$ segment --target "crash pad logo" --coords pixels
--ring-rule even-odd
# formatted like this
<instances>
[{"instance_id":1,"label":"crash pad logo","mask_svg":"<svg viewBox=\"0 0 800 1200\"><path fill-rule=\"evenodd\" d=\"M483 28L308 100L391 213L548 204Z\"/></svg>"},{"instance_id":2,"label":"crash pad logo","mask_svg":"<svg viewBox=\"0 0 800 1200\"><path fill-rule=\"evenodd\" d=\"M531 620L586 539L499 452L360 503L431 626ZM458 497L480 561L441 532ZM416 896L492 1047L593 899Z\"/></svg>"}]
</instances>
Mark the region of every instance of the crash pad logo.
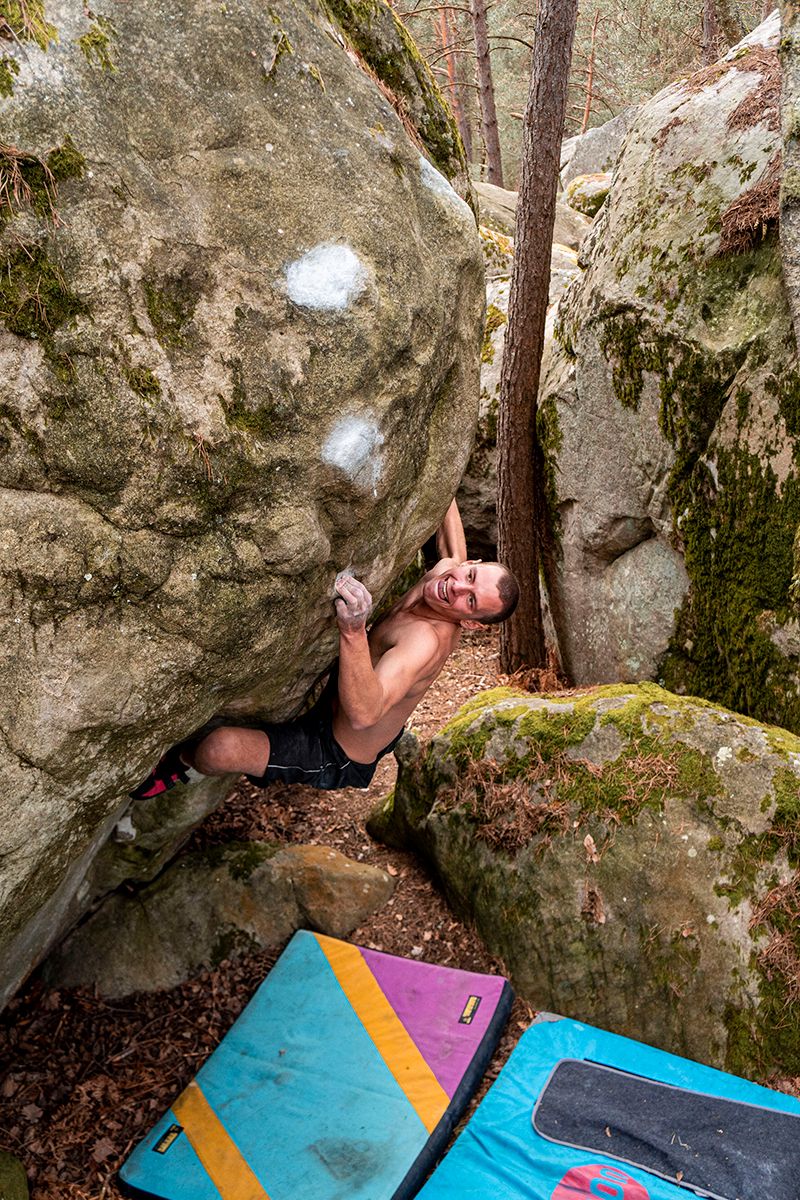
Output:
<instances>
[{"instance_id":1,"label":"crash pad logo","mask_svg":"<svg viewBox=\"0 0 800 1200\"><path fill-rule=\"evenodd\" d=\"M182 1126L178 1124L172 1124L165 1132L153 1147L153 1149L156 1153L163 1154L169 1149L183 1130Z\"/></svg>"},{"instance_id":2,"label":"crash pad logo","mask_svg":"<svg viewBox=\"0 0 800 1200\"><path fill-rule=\"evenodd\" d=\"M550 1200L650 1200L649 1194L645 1188L620 1169L611 1166L595 1165L586 1165L570 1169L557 1186Z\"/></svg>"},{"instance_id":3,"label":"crash pad logo","mask_svg":"<svg viewBox=\"0 0 800 1200\"><path fill-rule=\"evenodd\" d=\"M470 995L466 1003L459 1019L459 1023L470 1025L477 1011L481 1001L481 996Z\"/></svg>"}]
</instances>

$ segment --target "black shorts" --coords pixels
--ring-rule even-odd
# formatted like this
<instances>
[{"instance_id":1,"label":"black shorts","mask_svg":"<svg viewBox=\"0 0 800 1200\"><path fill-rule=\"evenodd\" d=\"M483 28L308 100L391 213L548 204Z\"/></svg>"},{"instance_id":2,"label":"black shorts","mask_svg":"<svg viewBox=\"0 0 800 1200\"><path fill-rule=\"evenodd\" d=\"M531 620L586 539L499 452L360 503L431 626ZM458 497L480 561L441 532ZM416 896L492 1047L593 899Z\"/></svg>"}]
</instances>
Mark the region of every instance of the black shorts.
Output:
<instances>
[{"instance_id":1,"label":"black shorts","mask_svg":"<svg viewBox=\"0 0 800 1200\"><path fill-rule=\"evenodd\" d=\"M283 723L261 723L257 726L268 734L270 741L270 758L265 773L259 777L248 775L247 779L256 786L265 787L274 782L301 783L322 790L329 790L347 787L364 788L369 786L380 758L394 749L404 730L400 731L390 744L384 748L373 762L366 764L351 760L334 738L332 728L332 714L329 706L324 699L308 713L294 720Z\"/></svg>"}]
</instances>

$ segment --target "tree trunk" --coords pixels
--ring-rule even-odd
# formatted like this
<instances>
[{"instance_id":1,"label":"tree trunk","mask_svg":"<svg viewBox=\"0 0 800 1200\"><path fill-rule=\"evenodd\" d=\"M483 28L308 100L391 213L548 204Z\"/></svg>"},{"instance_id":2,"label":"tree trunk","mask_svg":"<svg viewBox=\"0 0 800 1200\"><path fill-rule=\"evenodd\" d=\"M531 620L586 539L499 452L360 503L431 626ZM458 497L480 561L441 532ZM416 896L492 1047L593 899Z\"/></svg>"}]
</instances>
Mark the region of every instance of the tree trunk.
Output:
<instances>
[{"instance_id":1,"label":"tree trunk","mask_svg":"<svg viewBox=\"0 0 800 1200\"><path fill-rule=\"evenodd\" d=\"M718 28L727 49L734 45L746 35L746 29L737 5L736 0L714 0L715 13Z\"/></svg>"},{"instance_id":2,"label":"tree trunk","mask_svg":"<svg viewBox=\"0 0 800 1200\"><path fill-rule=\"evenodd\" d=\"M484 142L486 151L488 172L488 182L500 187L504 187L501 156L491 64L485 6L485 0L472 0L472 13L477 59L477 76Z\"/></svg>"},{"instance_id":3,"label":"tree trunk","mask_svg":"<svg viewBox=\"0 0 800 1200\"><path fill-rule=\"evenodd\" d=\"M702 42L702 56L704 65L710 65L718 59L718 46L719 34L716 16L715 0L704 0L703 11Z\"/></svg>"},{"instance_id":4,"label":"tree trunk","mask_svg":"<svg viewBox=\"0 0 800 1200\"><path fill-rule=\"evenodd\" d=\"M543 456L537 433L537 398L547 310L556 198L572 49L577 13L577 0L540 0L535 33L530 90L524 120L522 167L508 317L500 389L498 484L498 557L517 575L521 588L521 600L515 615L501 626L501 662L503 671L545 666L545 649L540 596L540 565L549 545L549 515L544 491Z\"/></svg>"},{"instance_id":5,"label":"tree trunk","mask_svg":"<svg viewBox=\"0 0 800 1200\"><path fill-rule=\"evenodd\" d=\"M465 117L457 80L455 56L453 52L453 46L451 26L449 21L450 11L444 6L437 10L435 22L446 66L448 81L448 95L457 126L465 148L467 159L471 158L471 141L468 128L465 128Z\"/></svg>"},{"instance_id":6,"label":"tree trunk","mask_svg":"<svg viewBox=\"0 0 800 1200\"><path fill-rule=\"evenodd\" d=\"M456 59L454 73L455 77L454 82L455 90L458 100L459 118L458 116L459 129L464 145L467 161L472 162L473 154L472 134L467 90L464 85L463 67L459 72L459 63ZM459 35L455 11L448 9L450 38L452 44L458 44Z\"/></svg>"}]
</instances>

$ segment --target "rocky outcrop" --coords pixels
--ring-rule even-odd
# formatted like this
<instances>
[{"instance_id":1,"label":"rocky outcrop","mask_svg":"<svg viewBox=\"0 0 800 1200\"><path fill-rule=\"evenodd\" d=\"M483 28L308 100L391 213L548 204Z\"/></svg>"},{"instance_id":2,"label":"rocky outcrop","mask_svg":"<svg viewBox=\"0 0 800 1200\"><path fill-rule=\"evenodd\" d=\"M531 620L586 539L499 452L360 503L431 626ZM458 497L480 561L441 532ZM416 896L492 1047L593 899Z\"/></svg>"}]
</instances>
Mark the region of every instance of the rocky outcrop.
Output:
<instances>
[{"instance_id":1,"label":"rocky outcrop","mask_svg":"<svg viewBox=\"0 0 800 1200\"><path fill-rule=\"evenodd\" d=\"M378 597L435 527L454 491L469 452L479 396L476 357L484 300L480 247L472 212L416 143L424 136L438 167L461 171L461 150L431 79L418 97L419 136L401 95L422 69L394 16L375 0L363 40L342 5L199 5L166 0L153 7L118 5L111 21L67 2L46 5L59 42L3 43L19 69L6 81L0 159L0 518L2 621L0 728L0 1002L89 900L91 864L125 801L162 750L222 708L286 717L337 652L330 591L337 570L351 567ZM220 793L193 804L188 827Z\"/></svg>"},{"instance_id":2,"label":"rocky outcrop","mask_svg":"<svg viewBox=\"0 0 800 1200\"><path fill-rule=\"evenodd\" d=\"M572 178L565 190L566 201L569 206L578 212L592 218L596 216L607 196L611 185L611 174L598 172L597 173L578 175Z\"/></svg>"},{"instance_id":3,"label":"rocky outcrop","mask_svg":"<svg viewBox=\"0 0 800 1200\"><path fill-rule=\"evenodd\" d=\"M564 140L561 151L560 185L563 189L577 176L609 171L613 169L620 154L625 137L637 114L637 106L631 105L607 122Z\"/></svg>"},{"instance_id":4,"label":"rocky outcrop","mask_svg":"<svg viewBox=\"0 0 800 1200\"><path fill-rule=\"evenodd\" d=\"M548 454L551 504L561 563L550 585L562 659L576 683L657 678L676 691L697 694L795 730L800 729L800 637L792 590L792 545L800 517L800 373L783 283L776 233L780 163L779 70L773 19L720 62L670 86L642 107L626 140L609 196L581 253L585 269L559 307L554 352L540 394L541 430Z\"/></svg>"},{"instance_id":5,"label":"rocky outcrop","mask_svg":"<svg viewBox=\"0 0 800 1200\"><path fill-rule=\"evenodd\" d=\"M477 194L482 224L507 236L514 237L518 193L500 188L491 184L478 182L473 185ZM554 234L554 242L577 250L591 227L591 221L562 201L557 201Z\"/></svg>"},{"instance_id":6,"label":"rocky outcrop","mask_svg":"<svg viewBox=\"0 0 800 1200\"><path fill-rule=\"evenodd\" d=\"M474 922L491 952L503 957L519 993L535 1007L556 1011L708 1063L752 1075L800 1071L800 971L798 821L800 817L800 738L698 700L676 697L653 684L608 686L584 693L547 697L501 688L471 700L426 748L409 738L397 749L402 765L395 792L370 821L370 832L394 845L412 845L427 856L457 912Z\"/></svg>"},{"instance_id":7,"label":"rocky outcrop","mask_svg":"<svg viewBox=\"0 0 800 1200\"><path fill-rule=\"evenodd\" d=\"M299 928L311 928L334 937L346 937L391 896L395 883L385 871L352 861L328 847L314 845L281 847L251 841L183 855L154 882L133 896L113 895L65 941L45 965L45 975L54 986L92 986L101 995L114 999L134 992L168 989L229 957L282 944Z\"/></svg>"}]
</instances>

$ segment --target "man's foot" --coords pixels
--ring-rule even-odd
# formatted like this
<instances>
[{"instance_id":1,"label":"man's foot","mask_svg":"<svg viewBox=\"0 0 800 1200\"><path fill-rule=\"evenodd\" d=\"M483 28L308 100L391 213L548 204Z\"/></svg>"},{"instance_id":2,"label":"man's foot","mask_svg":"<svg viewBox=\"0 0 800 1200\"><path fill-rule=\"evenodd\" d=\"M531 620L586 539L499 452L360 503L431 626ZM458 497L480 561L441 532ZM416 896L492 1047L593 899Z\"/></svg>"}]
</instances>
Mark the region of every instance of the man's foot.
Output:
<instances>
[{"instance_id":1,"label":"man's foot","mask_svg":"<svg viewBox=\"0 0 800 1200\"><path fill-rule=\"evenodd\" d=\"M188 738L169 749L147 778L129 794L132 799L139 800L155 797L173 788L178 784L188 784L190 780L187 773L190 768L183 760L183 756L190 754L214 730L226 724L226 717L213 717Z\"/></svg>"},{"instance_id":2,"label":"man's foot","mask_svg":"<svg viewBox=\"0 0 800 1200\"><path fill-rule=\"evenodd\" d=\"M189 780L187 772L189 768L183 761L180 753L186 749L185 742L168 750L164 756L153 770L141 784L129 794L133 800L142 800L157 796L171 789L180 783L187 784Z\"/></svg>"}]
</instances>

